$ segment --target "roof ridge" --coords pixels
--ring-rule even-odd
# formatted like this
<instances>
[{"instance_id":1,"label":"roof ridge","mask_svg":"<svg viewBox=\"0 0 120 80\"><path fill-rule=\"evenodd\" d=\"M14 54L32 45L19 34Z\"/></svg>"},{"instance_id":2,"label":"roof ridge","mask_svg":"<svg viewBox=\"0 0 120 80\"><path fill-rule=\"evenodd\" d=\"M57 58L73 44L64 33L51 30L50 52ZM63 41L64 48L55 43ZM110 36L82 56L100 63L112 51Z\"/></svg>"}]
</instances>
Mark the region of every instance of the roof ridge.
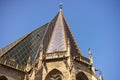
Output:
<instances>
[{"instance_id":1,"label":"roof ridge","mask_svg":"<svg viewBox=\"0 0 120 80\"><path fill-rule=\"evenodd\" d=\"M41 44L43 44L43 41L48 29L50 23L48 21L47 26L47 27L43 36L41 41L39 45L39 47L36 54L34 61L35 61L36 58L37 60L37 55L39 55L39 51L40 51Z\"/></svg>"},{"instance_id":2,"label":"roof ridge","mask_svg":"<svg viewBox=\"0 0 120 80\"><path fill-rule=\"evenodd\" d=\"M49 44L47 48L47 53L53 53L55 51L67 51L66 42L65 36L64 27L62 15L62 12L60 11L57 16L56 23L55 21L54 25L55 23L54 28L50 39Z\"/></svg>"},{"instance_id":3,"label":"roof ridge","mask_svg":"<svg viewBox=\"0 0 120 80\"><path fill-rule=\"evenodd\" d=\"M49 22L49 26L43 41L44 48L43 46L44 49L42 50L44 50L43 53L46 53L50 40L51 37L54 29L55 24L53 23L56 23L57 19L58 14L59 15L59 11L56 16Z\"/></svg>"},{"instance_id":4,"label":"roof ridge","mask_svg":"<svg viewBox=\"0 0 120 80\"><path fill-rule=\"evenodd\" d=\"M69 25L66 20L63 14L63 12L61 12L63 17L63 19L67 26L65 27L69 29L68 30L70 33L73 39L74 42L75 40L74 44L75 42L76 47L77 47L80 54L81 56L82 54L82 53L78 45L77 44L77 40L76 42L75 38L69 26ZM67 31L66 34L68 35Z\"/></svg>"}]
</instances>

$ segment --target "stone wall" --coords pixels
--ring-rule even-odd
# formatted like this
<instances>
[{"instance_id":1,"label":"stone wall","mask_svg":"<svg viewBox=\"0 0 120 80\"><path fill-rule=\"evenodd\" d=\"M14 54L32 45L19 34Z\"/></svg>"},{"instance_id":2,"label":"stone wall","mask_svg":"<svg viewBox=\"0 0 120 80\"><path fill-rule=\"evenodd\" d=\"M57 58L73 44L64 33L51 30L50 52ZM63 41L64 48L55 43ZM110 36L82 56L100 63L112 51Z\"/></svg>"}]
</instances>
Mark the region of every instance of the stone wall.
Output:
<instances>
[{"instance_id":1,"label":"stone wall","mask_svg":"<svg viewBox=\"0 0 120 80\"><path fill-rule=\"evenodd\" d=\"M0 65L0 75L5 75L3 76L7 77L8 80L23 80L24 78L24 73L20 71L16 70L6 66Z\"/></svg>"},{"instance_id":2,"label":"stone wall","mask_svg":"<svg viewBox=\"0 0 120 80\"><path fill-rule=\"evenodd\" d=\"M71 80L70 77L70 73L67 67L66 68L66 63L65 65L64 61L53 61L51 62L46 62L46 65L44 65L43 72L43 78L42 76L43 79L41 80L45 80L46 77L50 72L51 71L55 69L61 72L63 76L63 80Z\"/></svg>"},{"instance_id":3,"label":"stone wall","mask_svg":"<svg viewBox=\"0 0 120 80\"><path fill-rule=\"evenodd\" d=\"M87 64L75 62L75 66L76 74L80 73L78 72L83 72L87 77L89 80L97 80L96 76L95 78L94 76L91 69L90 70L91 66L87 65Z\"/></svg>"}]
</instances>

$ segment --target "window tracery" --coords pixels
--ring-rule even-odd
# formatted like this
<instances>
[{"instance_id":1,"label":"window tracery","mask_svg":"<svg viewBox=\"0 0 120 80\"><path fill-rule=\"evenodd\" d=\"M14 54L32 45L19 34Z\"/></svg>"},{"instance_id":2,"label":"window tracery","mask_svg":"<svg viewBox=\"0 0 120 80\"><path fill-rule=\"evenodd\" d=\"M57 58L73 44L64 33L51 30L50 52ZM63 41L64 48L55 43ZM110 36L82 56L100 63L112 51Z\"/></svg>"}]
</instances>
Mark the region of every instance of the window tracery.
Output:
<instances>
[{"instance_id":1,"label":"window tracery","mask_svg":"<svg viewBox=\"0 0 120 80\"><path fill-rule=\"evenodd\" d=\"M82 72L78 73L76 76L76 80L88 80L87 76Z\"/></svg>"},{"instance_id":2,"label":"window tracery","mask_svg":"<svg viewBox=\"0 0 120 80\"><path fill-rule=\"evenodd\" d=\"M50 71L46 77L46 79L44 80L63 80L63 76L61 72L59 70L55 69L51 71Z\"/></svg>"}]
</instances>

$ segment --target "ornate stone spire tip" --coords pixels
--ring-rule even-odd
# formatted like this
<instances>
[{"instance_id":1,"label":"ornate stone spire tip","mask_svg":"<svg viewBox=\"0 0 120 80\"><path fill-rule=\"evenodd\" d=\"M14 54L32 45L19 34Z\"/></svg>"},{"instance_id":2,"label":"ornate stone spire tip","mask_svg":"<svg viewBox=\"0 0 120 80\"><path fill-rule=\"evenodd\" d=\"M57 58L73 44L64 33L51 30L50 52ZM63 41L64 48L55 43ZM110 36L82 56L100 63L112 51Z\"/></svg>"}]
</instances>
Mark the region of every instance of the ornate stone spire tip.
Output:
<instances>
[{"instance_id":1,"label":"ornate stone spire tip","mask_svg":"<svg viewBox=\"0 0 120 80\"><path fill-rule=\"evenodd\" d=\"M60 3L60 11L62 11L62 3Z\"/></svg>"},{"instance_id":2,"label":"ornate stone spire tip","mask_svg":"<svg viewBox=\"0 0 120 80\"><path fill-rule=\"evenodd\" d=\"M91 51L89 47L88 50L88 54L91 54Z\"/></svg>"}]
</instances>

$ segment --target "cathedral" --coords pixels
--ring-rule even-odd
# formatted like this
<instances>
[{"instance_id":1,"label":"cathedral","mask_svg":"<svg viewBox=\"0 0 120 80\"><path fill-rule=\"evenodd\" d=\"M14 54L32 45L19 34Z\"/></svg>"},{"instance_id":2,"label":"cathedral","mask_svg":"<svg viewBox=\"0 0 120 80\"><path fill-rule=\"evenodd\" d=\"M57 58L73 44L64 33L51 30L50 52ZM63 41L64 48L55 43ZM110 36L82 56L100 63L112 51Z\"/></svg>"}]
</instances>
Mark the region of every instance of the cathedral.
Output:
<instances>
[{"instance_id":1,"label":"cathedral","mask_svg":"<svg viewBox=\"0 0 120 80\"><path fill-rule=\"evenodd\" d=\"M60 9L56 16L49 22L40 27L33 31L25 35L19 39L10 44L5 47L0 49L0 80L103 80L102 76L101 71L95 68L93 63L92 54L90 49L88 49L88 58L83 56L83 55L74 37L66 20L63 14L62 9L62 5L60 5Z\"/></svg>"}]
</instances>

